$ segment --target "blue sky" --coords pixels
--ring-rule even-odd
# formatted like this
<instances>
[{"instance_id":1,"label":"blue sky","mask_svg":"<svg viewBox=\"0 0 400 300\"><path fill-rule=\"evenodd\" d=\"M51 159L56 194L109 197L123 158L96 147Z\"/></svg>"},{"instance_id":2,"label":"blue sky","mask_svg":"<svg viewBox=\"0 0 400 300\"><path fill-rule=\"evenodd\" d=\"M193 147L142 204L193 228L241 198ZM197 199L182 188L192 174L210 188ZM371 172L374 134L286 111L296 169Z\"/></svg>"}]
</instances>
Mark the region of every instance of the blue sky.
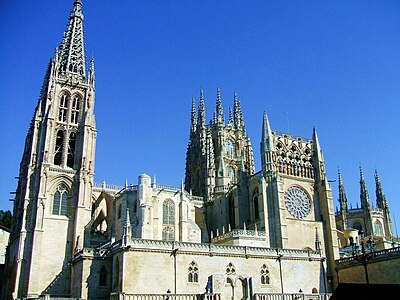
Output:
<instances>
[{"instance_id":1,"label":"blue sky","mask_svg":"<svg viewBox=\"0 0 400 300\"><path fill-rule=\"evenodd\" d=\"M215 106L216 88L220 85L225 114L233 103L233 92L237 92L241 102L247 131L252 140L257 170L261 169L259 150L263 110L268 113L272 129L311 138L313 125L317 129L326 162L328 178L336 181L338 166L342 174L349 202L355 207L359 199L359 165L363 167L369 190L371 202L375 203L374 169L378 169L389 204L400 232L399 165L397 139L400 135L400 1L120 1L84 0L87 60L94 55L96 68L96 101L95 108L98 132L95 180L122 185L126 182L136 184L138 174L145 173L157 177L157 182L179 186L184 175L185 155L188 138L192 95L198 101L200 88L204 88L207 116L210 120ZM0 98L1 138L0 209L11 209L9 192L15 190L25 137L39 94L47 64L61 40L73 1L0 1ZM334 199L337 206L337 182L331 182Z\"/></svg>"}]
</instances>

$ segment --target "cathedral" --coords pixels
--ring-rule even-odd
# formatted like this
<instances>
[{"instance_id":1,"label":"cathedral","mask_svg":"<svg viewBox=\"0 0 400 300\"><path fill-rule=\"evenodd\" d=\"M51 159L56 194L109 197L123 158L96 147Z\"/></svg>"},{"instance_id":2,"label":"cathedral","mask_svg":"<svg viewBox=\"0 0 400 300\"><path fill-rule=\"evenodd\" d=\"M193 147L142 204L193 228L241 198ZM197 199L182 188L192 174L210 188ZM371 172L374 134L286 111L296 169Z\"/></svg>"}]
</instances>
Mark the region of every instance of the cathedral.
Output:
<instances>
[{"instance_id":1,"label":"cathedral","mask_svg":"<svg viewBox=\"0 0 400 300\"><path fill-rule=\"evenodd\" d=\"M361 169L361 207L348 208L343 182L339 173L340 210L335 211L331 188L326 176L324 157L316 129L306 138L272 130L266 112L261 119L261 169L256 171L251 140L247 134L240 101L235 93L233 97L233 109L224 114L220 88L216 92L216 102L213 120L206 120L203 90L197 99L192 100L190 132L186 155L185 181L178 187L158 183L146 174L140 174L136 185L120 186L94 182L96 140L97 134L95 116L95 60L85 62L82 0L74 0L66 31L47 68L39 100L26 137L14 202L13 221L6 260L6 279L3 290L3 299L51 297L89 299L166 299L183 295L188 299L268 299L266 295L302 293L320 295L330 294L337 284L335 265L353 232L363 231L366 236L381 236L384 241L393 235L388 205L377 172L375 176L377 187L377 205L372 207Z\"/></svg>"}]
</instances>

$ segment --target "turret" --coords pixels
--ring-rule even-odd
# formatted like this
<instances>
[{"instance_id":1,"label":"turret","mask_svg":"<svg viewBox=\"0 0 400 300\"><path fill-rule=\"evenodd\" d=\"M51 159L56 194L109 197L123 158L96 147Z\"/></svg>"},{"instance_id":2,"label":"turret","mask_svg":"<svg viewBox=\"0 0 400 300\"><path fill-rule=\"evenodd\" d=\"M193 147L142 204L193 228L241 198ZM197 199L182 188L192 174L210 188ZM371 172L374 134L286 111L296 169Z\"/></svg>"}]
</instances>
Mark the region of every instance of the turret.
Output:
<instances>
[{"instance_id":1,"label":"turret","mask_svg":"<svg viewBox=\"0 0 400 300\"><path fill-rule=\"evenodd\" d=\"M347 199L343 182L341 172L339 171L338 170L339 189L339 197L340 211L342 226L342 230L348 229L347 228Z\"/></svg>"},{"instance_id":2,"label":"turret","mask_svg":"<svg viewBox=\"0 0 400 300\"><path fill-rule=\"evenodd\" d=\"M375 170L376 195L376 204L378 208L382 210L383 214L383 219L384 234L387 238L391 238L393 235L393 231L389 207L387 203L385 194L384 194L382 186L379 175L377 170Z\"/></svg>"},{"instance_id":3,"label":"turret","mask_svg":"<svg viewBox=\"0 0 400 300\"><path fill-rule=\"evenodd\" d=\"M314 159L315 177L315 179L320 180L325 180L325 170L323 154L320 145L317 132L315 128L313 128L313 143L314 151L313 155Z\"/></svg>"},{"instance_id":4,"label":"turret","mask_svg":"<svg viewBox=\"0 0 400 300\"><path fill-rule=\"evenodd\" d=\"M206 121L205 111L204 94L202 89L200 92L200 100L198 108L198 112L197 125L198 129L200 126L200 128L205 127Z\"/></svg>"},{"instance_id":5,"label":"turret","mask_svg":"<svg viewBox=\"0 0 400 300\"><path fill-rule=\"evenodd\" d=\"M192 98L192 102L191 119L191 125L190 134L192 135L196 131L197 125L197 120L196 111L195 102L194 98Z\"/></svg>"},{"instance_id":6,"label":"turret","mask_svg":"<svg viewBox=\"0 0 400 300\"><path fill-rule=\"evenodd\" d=\"M264 112L263 119L262 131L261 148L261 160L263 173L266 175L267 174L272 175L270 173L275 171L276 170L275 165L273 161L274 143L273 139L272 130L271 130L267 114L268 113Z\"/></svg>"},{"instance_id":7,"label":"turret","mask_svg":"<svg viewBox=\"0 0 400 300\"><path fill-rule=\"evenodd\" d=\"M222 102L221 97L220 89L218 86L217 91L216 109L216 125L220 126L224 126L225 124L225 122L224 118Z\"/></svg>"},{"instance_id":8,"label":"turret","mask_svg":"<svg viewBox=\"0 0 400 300\"><path fill-rule=\"evenodd\" d=\"M365 180L362 168L360 165L360 192L361 208L366 210L369 211L371 210L370 204L369 195Z\"/></svg>"},{"instance_id":9,"label":"turret","mask_svg":"<svg viewBox=\"0 0 400 300\"><path fill-rule=\"evenodd\" d=\"M366 235L369 235L373 233L372 217L371 213L371 209L368 190L366 184L362 168L360 165L360 191L361 209L363 210L364 218L364 223L365 229L364 231Z\"/></svg>"}]
</instances>

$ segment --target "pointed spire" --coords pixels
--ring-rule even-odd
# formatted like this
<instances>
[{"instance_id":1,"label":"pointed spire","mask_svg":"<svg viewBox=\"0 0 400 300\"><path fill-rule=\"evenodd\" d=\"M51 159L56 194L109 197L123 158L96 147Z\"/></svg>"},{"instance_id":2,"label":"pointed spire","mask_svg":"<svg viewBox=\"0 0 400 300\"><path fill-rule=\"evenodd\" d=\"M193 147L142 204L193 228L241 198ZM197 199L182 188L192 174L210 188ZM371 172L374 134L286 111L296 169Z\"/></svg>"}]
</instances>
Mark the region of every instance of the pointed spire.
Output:
<instances>
[{"instance_id":1,"label":"pointed spire","mask_svg":"<svg viewBox=\"0 0 400 300\"><path fill-rule=\"evenodd\" d=\"M264 110L263 120L262 139L262 143L261 148L262 146L262 152L275 150L274 149L272 137L272 132L267 114Z\"/></svg>"},{"instance_id":2,"label":"pointed spire","mask_svg":"<svg viewBox=\"0 0 400 300\"><path fill-rule=\"evenodd\" d=\"M221 88L217 87L217 92L216 109L216 116L217 120L216 120L218 125L224 125L225 120L224 119L223 109L221 97L220 89Z\"/></svg>"},{"instance_id":3,"label":"pointed spire","mask_svg":"<svg viewBox=\"0 0 400 300\"><path fill-rule=\"evenodd\" d=\"M273 139L273 135L270 126L267 114L268 113L264 112L263 119L262 133L261 146L261 157L263 172L271 172L276 170L276 167L274 162L273 159L272 153L275 149Z\"/></svg>"},{"instance_id":4,"label":"pointed spire","mask_svg":"<svg viewBox=\"0 0 400 300\"><path fill-rule=\"evenodd\" d=\"M360 192L361 208L366 209L370 209L369 195L365 180L362 168L360 165Z\"/></svg>"},{"instance_id":5,"label":"pointed spire","mask_svg":"<svg viewBox=\"0 0 400 300\"><path fill-rule=\"evenodd\" d=\"M315 157L320 161L324 161L322 152L319 141L318 135L315 126L313 129L313 135L314 151Z\"/></svg>"},{"instance_id":6,"label":"pointed spire","mask_svg":"<svg viewBox=\"0 0 400 300\"><path fill-rule=\"evenodd\" d=\"M205 125L205 111L204 94L202 88L200 91L200 100L198 108L198 112L197 127L204 127Z\"/></svg>"},{"instance_id":7,"label":"pointed spire","mask_svg":"<svg viewBox=\"0 0 400 300\"><path fill-rule=\"evenodd\" d=\"M233 118L232 109L233 108L229 107L229 123L227 124L233 125Z\"/></svg>"},{"instance_id":8,"label":"pointed spire","mask_svg":"<svg viewBox=\"0 0 400 300\"><path fill-rule=\"evenodd\" d=\"M73 9L70 15L69 22L67 29L64 34L64 37L59 47L60 51L59 58L60 62L59 67L59 71L61 74L70 73L76 74L84 78L86 77L85 66L84 39L83 23L82 4L81 0L75 0Z\"/></svg>"},{"instance_id":9,"label":"pointed spire","mask_svg":"<svg viewBox=\"0 0 400 300\"><path fill-rule=\"evenodd\" d=\"M194 97L192 97L192 101L191 118L191 133L194 133L196 131L197 125L197 119L196 112L195 101Z\"/></svg>"},{"instance_id":10,"label":"pointed spire","mask_svg":"<svg viewBox=\"0 0 400 300\"><path fill-rule=\"evenodd\" d=\"M88 82L93 86L94 86L95 80L95 72L94 61L94 57L92 57L90 63L89 73L88 78Z\"/></svg>"},{"instance_id":11,"label":"pointed spire","mask_svg":"<svg viewBox=\"0 0 400 300\"><path fill-rule=\"evenodd\" d=\"M340 170L338 170L339 191L339 196L340 210L341 214L346 213L347 211L347 199L343 182Z\"/></svg>"},{"instance_id":12,"label":"pointed spire","mask_svg":"<svg viewBox=\"0 0 400 300\"><path fill-rule=\"evenodd\" d=\"M214 150L212 137L211 132L210 130L207 130L206 143L206 157L207 161L206 162L207 164L208 176L212 176L212 174L214 174L215 167L214 166Z\"/></svg>"},{"instance_id":13,"label":"pointed spire","mask_svg":"<svg viewBox=\"0 0 400 300\"><path fill-rule=\"evenodd\" d=\"M122 240L123 246L127 246L129 244L131 236L131 226L130 219L129 210L130 209L126 208L126 214L123 226L123 235Z\"/></svg>"},{"instance_id":14,"label":"pointed spire","mask_svg":"<svg viewBox=\"0 0 400 300\"><path fill-rule=\"evenodd\" d=\"M379 175L377 170L375 170L375 174L376 192L376 203L377 207L382 209L386 207L387 205L386 200L386 196L384 195L382 185L380 180Z\"/></svg>"},{"instance_id":15,"label":"pointed spire","mask_svg":"<svg viewBox=\"0 0 400 300\"><path fill-rule=\"evenodd\" d=\"M242 124L241 123L241 117L240 119L241 114L240 105L239 101L237 97L237 93L235 91L234 93L234 124L236 128L241 128Z\"/></svg>"}]
</instances>

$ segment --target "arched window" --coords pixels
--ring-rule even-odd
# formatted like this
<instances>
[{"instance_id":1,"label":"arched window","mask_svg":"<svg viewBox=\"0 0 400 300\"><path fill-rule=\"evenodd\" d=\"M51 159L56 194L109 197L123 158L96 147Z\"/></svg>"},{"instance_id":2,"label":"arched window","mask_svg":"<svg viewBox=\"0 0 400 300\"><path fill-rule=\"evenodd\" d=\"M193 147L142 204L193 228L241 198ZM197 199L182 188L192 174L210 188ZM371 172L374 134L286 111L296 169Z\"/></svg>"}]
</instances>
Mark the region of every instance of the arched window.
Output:
<instances>
[{"instance_id":1,"label":"arched window","mask_svg":"<svg viewBox=\"0 0 400 300\"><path fill-rule=\"evenodd\" d=\"M60 129L57 133L56 137L56 141L54 157L54 164L57 165L61 165L62 163L62 158L64 139L64 132L61 130Z\"/></svg>"},{"instance_id":2,"label":"arched window","mask_svg":"<svg viewBox=\"0 0 400 300\"><path fill-rule=\"evenodd\" d=\"M261 284L270 284L270 274L268 269L266 265L264 264L261 269L260 276L261 274Z\"/></svg>"},{"instance_id":3,"label":"arched window","mask_svg":"<svg viewBox=\"0 0 400 300\"><path fill-rule=\"evenodd\" d=\"M189 266L188 269L188 282L198 282L198 268L197 264L193 261L192 261Z\"/></svg>"},{"instance_id":4,"label":"arched window","mask_svg":"<svg viewBox=\"0 0 400 300\"><path fill-rule=\"evenodd\" d=\"M225 144L225 149L227 157L231 157L230 158L234 156L234 146L231 140L227 140Z\"/></svg>"},{"instance_id":5,"label":"arched window","mask_svg":"<svg viewBox=\"0 0 400 300\"><path fill-rule=\"evenodd\" d=\"M382 226L381 222L377 220L374 224L374 234L377 235L382 236L383 230L382 231Z\"/></svg>"},{"instance_id":6,"label":"arched window","mask_svg":"<svg viewBox=\"0 0 400 300\"><path fill-rule=\"evenodd\" d=\"M228 170L228 175L230 179L232 184L235 182L235 172L233 168L231 167L229 167Z\"/></svg>"},{"instance_id":7,"label":"arched window","mask_svg":"<svg viewBox=\"0 0 400 300\"><path fill-rule=\"evenodd\" d=\"M259 219L259 211L258 194L258 190L257 188L254 192L253 197L253 203L254 215L254 219L257 220Z\"/></svg>"},{"instance_id":8,"label":"arched window","mask_svg":"<svg viewBox=\"0 0 400 300\"><path fill-rule=\"evenodd\" d=\"M235 266L231 263L229 263L226 268L226 274L229 275L236 275L236 273Z\"/></svg>"},{"instance_id":9,"label":"arched window","mask_svg":"<svg viewBox=\"0 0 400 300\"><path fill-rule=\"evenodd\" d=\"M79 114L80 104L80 97L76 95L75 95L72 101L71 112L71 123L76 124L78 123Z\"/></svg>"},{"instance_id":10,"label":"arched window","mask_svg":"<svg viewBox=\"0 0 400 300\"><path fill-rule=\"evenodd\" d=\"M73 168L74 164L75 147L76 143L76 134L75 132L71 132L69 136L68 148L67 161L67 166Z\"/></svg>"},{"instance_id":11,"label":"arched window","mask_svg":"<svg viewBox=\"0 0 400 300\"><path fill-rule=\"evenodd\" d=\"M99 286L107 286L107 276L108 274L106 266L103 265L100 270L99 273Z\"/></svg>"},{"instance_id":12,"label":"arched window","mask_svg":"<svg viewBox=\"0 0 400 300\"><path fill-rule=\"evenodd\" d=\"M174 235L175 215L175 210L174 203L173 201L168 199L164 201L163 206L163 229L162 233L163 237L163 240L174 240Z\"/></svg>"},{"instance_id":13,"label":"arched window","mask_svg":"<svg viewBox=\"0 0 400 300\"><path fill-rule=\"evenodd\" d=\"M69 98L67 94L62 94L60 98L59 108L58 121L62 122L66 122L68 105Z\"/></svg>"},{"instance_id":14,"label":"arched window","mask_svg":"<svg viewBox=\"0 0 400 300\"><path fill-rule=\"evenodd\" d=\"M80 101L80 97L77 95L76 94L73 98L72 102L71 111L71 123L74 124L78 124L79 115Z\"/></svg>"},{"instance_id":15,"label":"arched window","mask_svg":"<svg viewBox=\"0 0 400 300\"><path fill-rule=\"evenodd\" d=\"M53 214L56 215L64 215L66 216L68 212L68 192L64 184L60 184L62 185L59 185L55 193L54 192L53 205Z\"/></svg>"}]
</instances>

